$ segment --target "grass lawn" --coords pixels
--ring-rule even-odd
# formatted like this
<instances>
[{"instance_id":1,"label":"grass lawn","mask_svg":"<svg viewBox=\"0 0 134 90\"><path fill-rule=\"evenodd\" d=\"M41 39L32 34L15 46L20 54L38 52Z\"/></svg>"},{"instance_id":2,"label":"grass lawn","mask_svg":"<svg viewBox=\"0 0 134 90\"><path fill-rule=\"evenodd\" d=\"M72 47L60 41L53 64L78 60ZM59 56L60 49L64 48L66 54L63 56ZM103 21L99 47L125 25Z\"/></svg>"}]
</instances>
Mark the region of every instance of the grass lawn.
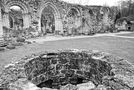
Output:
<instances>
[{"instance_id":1,"label":"grass lawn","mask_svg":"<svg viewBox=\"0 0 134 90\"><path fill-rule=\"evenodd\" d=\"M56 50L63 49L77 49L94 50L98 50L110 53L114 55L119 56L123 58L128 60L130 62L134 64L134 38L129 39L125 38L115 37L106 36L102 36L100 37L93 37L77 39L64 40L56 41L52 41L44 42L43 44L39 44L35 43L30 45L26 45L19 47L16 49L12 50L8 50L4 52L0 52L0 71L2 70L3 66L9 63L24 57L24 56L29 55L33 53L38 53L44 51Z\"/></svg>"}]
</instances>

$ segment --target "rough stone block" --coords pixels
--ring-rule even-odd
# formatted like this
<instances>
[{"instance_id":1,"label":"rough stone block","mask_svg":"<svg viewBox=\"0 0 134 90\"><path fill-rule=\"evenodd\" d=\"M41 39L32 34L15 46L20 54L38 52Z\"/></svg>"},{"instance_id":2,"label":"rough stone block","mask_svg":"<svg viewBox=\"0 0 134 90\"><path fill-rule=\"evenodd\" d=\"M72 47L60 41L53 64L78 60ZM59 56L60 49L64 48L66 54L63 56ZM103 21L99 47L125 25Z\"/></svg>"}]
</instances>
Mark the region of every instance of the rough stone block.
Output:
<instances>
[{"instance_id":1,"label":"rough stone block","mask_svg":"<svg viewBox=\"0 0 134 90\"><path fill-rule=\"evenodd\" d=\"M91 82L90 81L86 83L78 84L77 87L78 89L76 90L90 90L95 89L96 86Z\"/></svg>"},{"instance_id":2,"label":"rough stone block","mask_svg":"<svg viewBox=\"0 0 134 90\"><path fill-rule=\"evenodd\" d=\"M17 40L15 41L20 42L25 42L25 39L23 38L17 38Z\"/></svg>"}]
</instances>

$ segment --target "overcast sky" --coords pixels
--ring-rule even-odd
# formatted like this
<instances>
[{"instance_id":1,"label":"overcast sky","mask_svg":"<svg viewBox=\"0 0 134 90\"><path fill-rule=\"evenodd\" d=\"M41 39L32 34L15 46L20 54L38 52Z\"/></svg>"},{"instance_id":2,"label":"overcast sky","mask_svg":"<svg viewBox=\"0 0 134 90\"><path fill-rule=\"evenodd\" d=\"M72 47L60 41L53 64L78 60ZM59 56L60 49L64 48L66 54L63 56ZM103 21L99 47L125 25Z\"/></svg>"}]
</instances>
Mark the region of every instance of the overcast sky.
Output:
<instances>
[{"instance_id":1,"label":"overcast sky","mask_svg":"<svg viewBox=\"0 0 134 90\"><path fill-rule=\"evenodd\" d=\"M117 5L117 2L122 0L61 0L64 1L72 3L79 3L79 2L83 5L104 5L113 6Z\"/></svg>"}]
</instances>

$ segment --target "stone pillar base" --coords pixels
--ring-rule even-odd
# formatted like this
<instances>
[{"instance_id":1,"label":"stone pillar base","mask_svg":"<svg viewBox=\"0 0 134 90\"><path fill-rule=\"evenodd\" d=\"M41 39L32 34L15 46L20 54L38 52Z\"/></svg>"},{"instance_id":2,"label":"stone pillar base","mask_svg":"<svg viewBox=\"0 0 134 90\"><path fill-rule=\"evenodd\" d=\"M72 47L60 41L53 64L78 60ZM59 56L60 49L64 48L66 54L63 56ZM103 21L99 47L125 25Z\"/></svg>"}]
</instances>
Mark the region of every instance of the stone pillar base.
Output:
<instances>
[{"instance_id":1,"label":"stone pillar base","mask_svg":"<svg viewBox=\"0 0 134 90\"><path fill-rule=\"evenodd\" d=\"M24 27L22 28L29 28L30 24L30 17L28 13L24 13L23 15L23 19Z\"/></svg>"},{"instance_id":2,"label":"stone pillar base","mask_svg":"<svg viewBox=\"0 0 134 90\"><path fill-rule=\"evenodd\" d=\"M60 33L58 34L63 34L63 24L61 19L57 19L55 22L55 31L58 32Z\"/></svg>"}]
</instances>

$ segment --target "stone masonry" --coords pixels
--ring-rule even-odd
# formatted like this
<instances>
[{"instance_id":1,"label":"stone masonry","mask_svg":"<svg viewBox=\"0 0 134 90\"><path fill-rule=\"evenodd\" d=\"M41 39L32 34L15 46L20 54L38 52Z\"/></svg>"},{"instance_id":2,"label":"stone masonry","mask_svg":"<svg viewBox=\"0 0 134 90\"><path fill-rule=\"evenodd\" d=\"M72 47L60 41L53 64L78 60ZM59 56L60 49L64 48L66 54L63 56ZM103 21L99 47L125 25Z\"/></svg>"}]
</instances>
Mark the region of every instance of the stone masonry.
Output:
<instances>
[{"instance_id":1,"label":"stone masonry","mask_svg":"<svg viewBox=\"0 0 134 90\"><path fill-rule=\"evenodd\" d=\"M43 24L41 21L43 20L42 17L44 10L50 11L50 12L46 13L48 14L52 11L53 17L54 15L53 20L49 25L49 27L54 27L54 32L52 33L64 34L62 33L75 34L88 34L92 32L101 32L101 30L110 27L110 26L112 23L114 17L114 13L112 16L111 10L109 7L95 6L82 6L82 5L66 3L67 2L56 0L0 0L0 36L1 38L4 33L3 32L3 27L10 28L10 26L11 26L9 22L10 22L9 17L13 18L10 14L10 7L15 6L19 6L22 10L23 28L24 29L31 27L35 28L35 29L38 34L43 33L44 27L46 31L47 29L47 24ZM49 21L47 18L47 23ZM44 17L46 18L48 17ZM43 22L45 22L44 20Z\"/></svg>"}]
</instances>

